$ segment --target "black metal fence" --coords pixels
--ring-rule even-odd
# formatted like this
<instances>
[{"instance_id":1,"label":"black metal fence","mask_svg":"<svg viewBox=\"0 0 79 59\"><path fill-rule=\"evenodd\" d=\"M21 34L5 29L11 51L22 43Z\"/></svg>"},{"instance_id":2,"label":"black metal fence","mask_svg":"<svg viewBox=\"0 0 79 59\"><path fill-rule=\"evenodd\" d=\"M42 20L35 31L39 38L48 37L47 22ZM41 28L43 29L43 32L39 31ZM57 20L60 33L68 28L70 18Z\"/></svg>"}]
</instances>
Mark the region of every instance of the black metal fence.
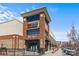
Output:
<instances>
[{"instance_id":1,"label":"black metal fence","mask_svg":"<svg viewBox=\"0 0 79 59\"><path fill-rule=\"evenodd\" d=\"M7 49L7 55L10 56L21 56L25 55L25 49Z\"/></svg>"},{"instance_id":2,"label":"black metal fence","mask_svg":"<svg viewBox=\"0 0 79 59\"><path fill-rule=\"evenodd\" d=\"M28 51L25 49L7 49L7 51L4 51L6 54L7 52L6 56L38 56L41 55L37 52L32 51ZM3 50L1 51L0 52L3 52Z\"/></svg>"}]
</instances>

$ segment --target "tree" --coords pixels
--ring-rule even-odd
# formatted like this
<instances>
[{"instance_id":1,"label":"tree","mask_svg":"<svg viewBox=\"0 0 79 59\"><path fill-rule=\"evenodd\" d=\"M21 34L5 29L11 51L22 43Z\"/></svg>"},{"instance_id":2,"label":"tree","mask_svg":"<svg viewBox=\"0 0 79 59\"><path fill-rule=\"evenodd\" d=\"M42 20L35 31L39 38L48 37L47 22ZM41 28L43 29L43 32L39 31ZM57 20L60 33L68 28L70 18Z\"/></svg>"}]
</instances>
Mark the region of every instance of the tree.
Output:
<instances>
[{"instance_id":1,"label":"tree","mask_svg":"<svg viewBox=\"0 0 79 59\"><path fill-rule=\"evenodd\" d=\"M74 48L79 46L78 43L79 43L78 38L79 40L79 36L77 32L77 31L74 26L72 26L70 32L66 35L68 36L70 40L69 39L70 43L68 43L72 46L70 47L74 47Z\"/></svg>"},{"instance_id":2,"label":"tree","mask_svg":"<svg viewBox=\"0 0 79 59\"><path fill-rule=\"evenodd\" d=\"M72 27L69 33L68 32L68 37L72 40L77 40L77 31L73 25Z\"/></svg>"}]
</instances>

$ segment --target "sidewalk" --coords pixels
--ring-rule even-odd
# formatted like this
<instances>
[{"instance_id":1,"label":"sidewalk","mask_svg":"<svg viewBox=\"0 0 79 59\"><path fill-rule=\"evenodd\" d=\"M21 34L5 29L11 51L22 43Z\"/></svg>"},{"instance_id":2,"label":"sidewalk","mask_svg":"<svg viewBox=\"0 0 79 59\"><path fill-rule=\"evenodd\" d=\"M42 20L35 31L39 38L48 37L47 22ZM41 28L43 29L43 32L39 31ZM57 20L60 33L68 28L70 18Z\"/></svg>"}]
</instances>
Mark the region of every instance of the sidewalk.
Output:
<instances>
[{"instance_id":1,"label":"sidewalk","mask_svg":"<svg viewBox=\"0 0 79 59\"><path fill-rule=\"evenodd\" d=\"M62 50L60 49L59 49L53 53L51 49L51 51L48 51L44 54L41 56L63 56Z\"/></svg>"}]
</instances>

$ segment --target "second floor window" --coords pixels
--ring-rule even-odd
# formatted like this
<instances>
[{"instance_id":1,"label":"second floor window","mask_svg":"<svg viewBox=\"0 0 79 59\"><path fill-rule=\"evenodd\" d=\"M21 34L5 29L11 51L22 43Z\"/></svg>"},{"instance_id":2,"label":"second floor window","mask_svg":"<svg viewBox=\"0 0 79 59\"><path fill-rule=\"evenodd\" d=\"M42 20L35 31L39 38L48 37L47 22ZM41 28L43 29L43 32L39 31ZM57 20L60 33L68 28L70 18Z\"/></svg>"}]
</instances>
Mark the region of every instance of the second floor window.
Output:
<instances>
[{"instance_id":1,"label":"second floor window","mask_svg":"<svg viewBox=\"0 0 79 59\"><path fill-rule=\"evenodd\" d=\"M33 29L27 30L27 35L38 35L40 31L38 27L37 29Z\"/></svg>"}]
</instances>

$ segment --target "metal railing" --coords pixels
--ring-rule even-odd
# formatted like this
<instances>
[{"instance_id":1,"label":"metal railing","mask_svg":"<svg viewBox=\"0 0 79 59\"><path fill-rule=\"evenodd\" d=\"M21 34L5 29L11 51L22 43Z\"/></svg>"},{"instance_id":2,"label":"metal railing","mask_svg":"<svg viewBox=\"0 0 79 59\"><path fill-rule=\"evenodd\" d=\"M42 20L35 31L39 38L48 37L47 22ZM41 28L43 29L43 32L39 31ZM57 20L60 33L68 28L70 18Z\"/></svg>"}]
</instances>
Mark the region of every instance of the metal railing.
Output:
<instances>
[{"instance_id":1,"label":"metal railing","mask_svg":"<svg viewBox=\"0 0 79 59\"><path fill-rule=\"evenodd\" d=\"M25 50L27 49L7 49L7 56L38 56L40 54L38 52L30 51Z\"/></svg>"}]
</instances>

